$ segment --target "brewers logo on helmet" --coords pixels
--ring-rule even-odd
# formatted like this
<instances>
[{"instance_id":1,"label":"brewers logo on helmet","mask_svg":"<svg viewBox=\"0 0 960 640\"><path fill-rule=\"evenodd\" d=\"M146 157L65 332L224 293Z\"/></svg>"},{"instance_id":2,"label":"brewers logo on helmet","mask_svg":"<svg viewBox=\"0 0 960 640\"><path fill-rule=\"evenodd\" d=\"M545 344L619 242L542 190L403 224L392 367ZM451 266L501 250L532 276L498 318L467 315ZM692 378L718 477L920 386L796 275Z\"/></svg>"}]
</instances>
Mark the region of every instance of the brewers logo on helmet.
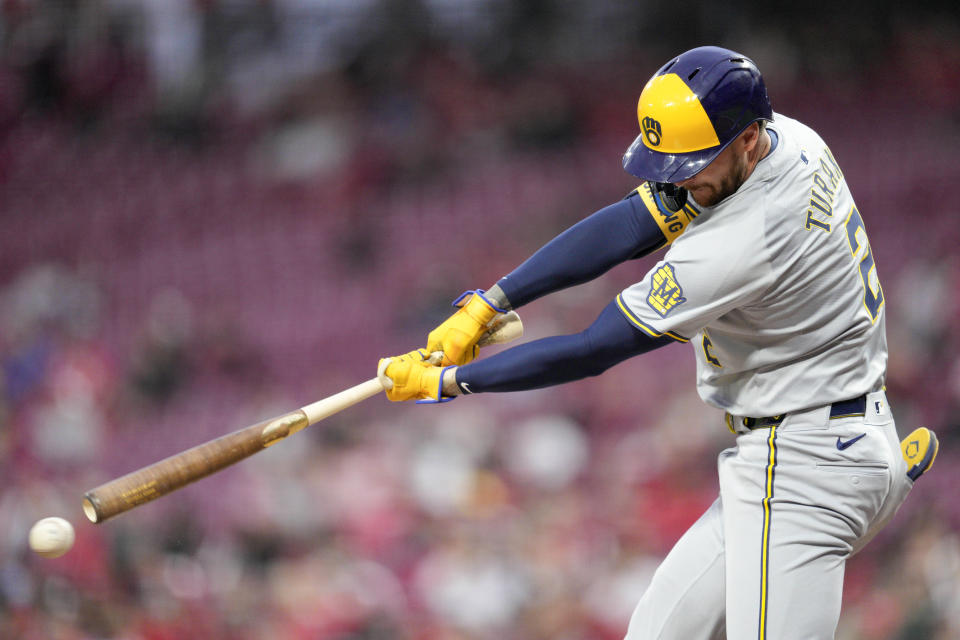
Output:
<instances>
[{"instance_id":1,"label":"brewers logo on helmet","mask_svg":"<svg viewBox=\"0 0 960 640\"><path fill-rule=\"evenodd\" d=\"M760 120L772 121L773 113L761 74L753 62L741 54L719 47L700 47L686 52L664 65L643 88L638 104L638 118L642 131L624 155L623 166L627 172L639 178L655 182L680 182L693 176L706 166L751 123Z\"/></svg>"},{"instance_id":2,"label":"brewers logo on helmet","mask_svg":"<svg viewBox=\"0 0 960 640\"><path fill-rule=\"evenodd\" d=\"M643 131L646 136L648 144L653 147L659 146L661 139L661 131L662 129L660 123L648 116L641 119L641 126Z\"/></svg>"}]
</instances>

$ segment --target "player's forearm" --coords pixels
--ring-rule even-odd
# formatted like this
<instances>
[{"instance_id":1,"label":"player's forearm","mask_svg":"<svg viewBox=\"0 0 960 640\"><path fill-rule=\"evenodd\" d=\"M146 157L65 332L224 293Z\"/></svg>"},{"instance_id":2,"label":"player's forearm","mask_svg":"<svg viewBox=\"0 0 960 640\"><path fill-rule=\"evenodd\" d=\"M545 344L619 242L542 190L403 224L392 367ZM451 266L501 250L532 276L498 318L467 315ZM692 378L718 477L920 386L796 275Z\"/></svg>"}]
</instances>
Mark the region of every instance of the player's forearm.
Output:
<instances>
[{"instance_id":1,"label":"player's forearm","mask_svg":"<svg viewBox=\"0 0 960 640\"><path fill-rule=\"evenodd\" d=\"M598 211L557 236L488 291L488 295L494 295L504 308L518 308L546 294L594 279L617 264L646 254L662 246L665 241L663 233L648 213L637 206L637 198L627 198Z\"/></svg>"},{"instance_id":2,"label":"player's forearm","mask_svg":"<svg viewBox=\"0 0 960 640\"><path fill-rule=\"evenodd\" d=\"M621 361L671 342L670 338L653 338L635 328L623 316L612 302L589 328L578 334L551 337L533 341L457 368L448 370L443 382L444 394L453 396L462 393L519 391L556 385L600 374Z\"/></svg>"}]
</instances>

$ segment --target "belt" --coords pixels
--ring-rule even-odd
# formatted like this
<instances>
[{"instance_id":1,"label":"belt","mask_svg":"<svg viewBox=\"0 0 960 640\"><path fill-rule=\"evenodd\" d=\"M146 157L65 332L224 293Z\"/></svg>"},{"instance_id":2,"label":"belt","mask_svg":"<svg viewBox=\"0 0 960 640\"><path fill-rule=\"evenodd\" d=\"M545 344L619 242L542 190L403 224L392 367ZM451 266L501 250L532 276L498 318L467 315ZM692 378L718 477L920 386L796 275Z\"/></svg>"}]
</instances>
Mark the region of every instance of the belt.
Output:
<instances>
[{"instance_id":1,"label":"belt","mask_svg":"<svg viewBox=\"0 0 960 640\"><path fill-rule=\"evenodd\" d=\"M850 417L864 416L866 407L866 394L853 399L833 403L830 408L829 419L836 419ZM780 425L786 417L786 413L781 415L757 418L749 417L740 418L744 427L750 430L776 426ZM727 412L726 417L728 426L733 430L733 416Z\"/></svg>"}]
</instances>

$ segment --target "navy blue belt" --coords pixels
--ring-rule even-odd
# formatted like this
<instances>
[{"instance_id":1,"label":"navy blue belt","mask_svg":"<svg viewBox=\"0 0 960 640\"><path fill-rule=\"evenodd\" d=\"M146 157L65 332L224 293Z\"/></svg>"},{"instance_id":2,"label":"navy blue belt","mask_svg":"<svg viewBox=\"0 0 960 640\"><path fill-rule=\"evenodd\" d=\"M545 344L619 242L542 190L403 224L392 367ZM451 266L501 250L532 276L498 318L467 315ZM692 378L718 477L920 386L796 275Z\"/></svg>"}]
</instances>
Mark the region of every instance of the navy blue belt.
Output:
<instances>
[{"instance_id":1,"label":"navy blue belt","mask_svg":"<svg viewBox=\"0 0 960 640\"><path fill-rule=\"evenodd\" d=\"M866 395L852 399L831 404L829 415L830 419L836 419L848 417L855 417L865 415L866 403ZM742 425L749 430L777 426L783 422L787 414L758 418L746 417L742 418ZM730 420L729 413L728 420Z\"/></svg>"}]
</instances>

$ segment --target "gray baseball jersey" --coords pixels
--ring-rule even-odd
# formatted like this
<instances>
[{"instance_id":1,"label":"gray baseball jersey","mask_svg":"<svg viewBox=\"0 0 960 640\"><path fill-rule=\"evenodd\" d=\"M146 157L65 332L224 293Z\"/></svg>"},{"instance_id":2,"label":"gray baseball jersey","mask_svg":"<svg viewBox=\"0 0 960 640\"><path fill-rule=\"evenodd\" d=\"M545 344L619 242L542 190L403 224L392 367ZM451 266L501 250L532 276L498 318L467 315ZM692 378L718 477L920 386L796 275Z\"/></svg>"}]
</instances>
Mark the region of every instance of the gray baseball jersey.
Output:
<instances>
[{"instance_id":1,"label":"gray baseball jersey","mask_svg":"<svg viewBox=\"0 0 960 640\"><path fill-rule=\"evenodd\" d=\"M779 142L736 192L709 209L692 203L676 216L655 215L672 246L643 280L621 292L617 302L627 318L647 333L693 342L697 353L698 392L705 401L734 415L765 416L786 413L856 397L882 388L887 355L884 325L884 300L862 220L836 160L822 139L811 128L778 113L770 126ZM650 206L653 202L641 186L641 194Z\"/></svg>"},{"instance_id":2,"label":"gray baseball jersey","mask_svg":"<svg viewBox=\"0 0 960 640\"><path fill-rule=\"evenodd\" d=\"M891 519L911 488L899 450L896 426L882 388L887 355L884 328L884 300L862 220L837 162L822 139L807 126L778 114L769 126L778 143L736 192L711 208L690 203L674 215L658 207L649 184L638 191L672 246L643 280L621 292L616 301L627 319L649 334L693 342L697 353L698 390L705 401L728 412L728 425L738 433L737 444L719 456L720 498L685 534L662 563L632 616L626 640L802 639L832 637L839 616L845 561ZM767 428L751 428L739 417L772 418ZM862 396L852 413L841 409Z\"/></svg>"}]
</instances>

